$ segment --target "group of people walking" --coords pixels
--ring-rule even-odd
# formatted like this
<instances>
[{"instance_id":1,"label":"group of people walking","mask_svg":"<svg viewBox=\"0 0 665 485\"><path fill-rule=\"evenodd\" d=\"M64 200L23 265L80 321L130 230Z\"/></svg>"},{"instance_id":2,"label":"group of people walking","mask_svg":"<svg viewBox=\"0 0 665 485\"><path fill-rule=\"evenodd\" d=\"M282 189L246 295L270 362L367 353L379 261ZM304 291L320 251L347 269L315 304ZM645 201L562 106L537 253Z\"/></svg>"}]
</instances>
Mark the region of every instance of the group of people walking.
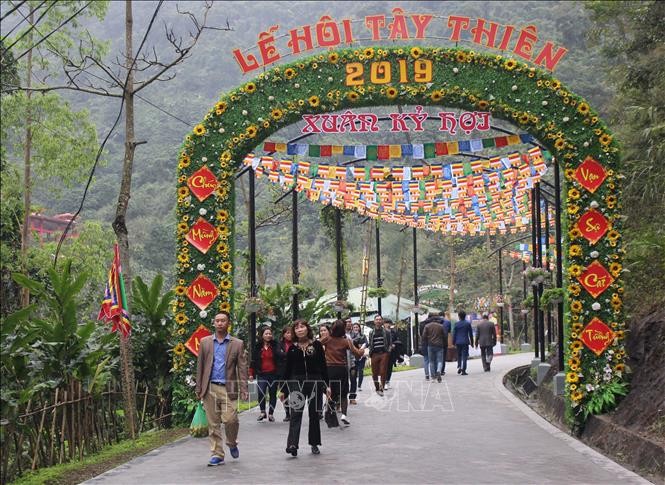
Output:
<instances>
[{"instance_id":1,"label":"group of people walking","mask_svg":"<svg viewBox=\"0 0 665 485\"><path fill-rule=\"evenodd\" d=\"M277 398L283 402L286 414L283 420L289 422L286 453L297 457L304 409L309 409L308 442L313 454L320 454L321 436L320 421L324 418L329 427L338 426L337 411L341 413L340 419L344 425L350 425L349 406L357 403L357 393L361 391L367 356L371 359L372 379L375 391L380 397L388 389L393 367L403 353L403 346L396 332L380 315L375 316L369 338L365 336L359 324L352 324L350 319L335 321L331 326L321 325L317 339L309 322L301 318L283 329L279 341L275 340L271 326L259 329L259 338L248 365L242 341L229 335L230 317L228 312L222 311L213 318L214 334L201 340L198 355L195 394L202 401L208 419L211 450L210 466L223 465L225 456L220 423L224 423L226 444L233 458L240 457L237 443L238 425L237 398L248 400L248 380L257 379L260 415L256 420L273 422ZM425 375L440 381L445 372L446 349L451 328L450 321L431 314L425 322L422 335L423 353L426 357ZM464 312L460 312L453 334L458 351L458 373L465 375L468 346L473 344L473 332ZM481 336L475 340L483 349L483 367L488 371L492 353ZM487 321L493 333L495 327Z\"/></svg>"},{"instance_id":2,"label":"group of people walking","mask_svg":"<svg viewBox=\"0 0 665 485\"><path fill-rule=\"evenodd\" d=\"M317 339L309 322L301 319L283 329L279 341L275 339L271 327L260 328L258 341L248 366L242 341L229 335L230 317L229 312L220 312L213 320L215 333L201 340L197 364L196 397L202 401L208 420L212 455L208 464L214 466L223 464L225 456L220 423L224 423L226 443L233 458L238 458L237 436L238 432L237 398L248 399L247 381L256 378L259 397L259 421L275 422L274 412L278 396L283 401L286 414L284 421L289 422L286 452L297 457L303 413L307 406L309 417L308 440L312 453L319 454L321 442L320 420L325 416L328 426L337 426L337 411L341 412L341 422L349 426L348 407L357 403L357 393L362 387L367 352L372 361L372 376L376 392L382 396L388 380L389 368L396 361L393 357L401 344L391 328L384 328L383 318L377 315L374 320L375 327L367 339L359 324L352 324L350 320L336 320L331 327L322 325Z\"/></svg>"},{"instance_id":3,"label":"group of people walking","mask_svg":"<svg viewBox=\"0 0 665 485\"><path fill-rule=\"evenodd\" d=\"M458 315L459 319L453 328L447 312L444 317L436 313L431 313L423 323L421 339L421 351L424 358L424 368L426 380L435 379L440 383L445 373L447 350L451 342L457 352L457 374L467 376L467 364L470 346L480 347L482 364L485 372L490 372L493 353L493 349L497 341L496 329L493 323L489 321L488 314L483 314L482 319L477 326L475 340L471 322L467 320L465 311L459 311ZM451 332L453 337L449 339Z\"/></svg>"}]
</instances>

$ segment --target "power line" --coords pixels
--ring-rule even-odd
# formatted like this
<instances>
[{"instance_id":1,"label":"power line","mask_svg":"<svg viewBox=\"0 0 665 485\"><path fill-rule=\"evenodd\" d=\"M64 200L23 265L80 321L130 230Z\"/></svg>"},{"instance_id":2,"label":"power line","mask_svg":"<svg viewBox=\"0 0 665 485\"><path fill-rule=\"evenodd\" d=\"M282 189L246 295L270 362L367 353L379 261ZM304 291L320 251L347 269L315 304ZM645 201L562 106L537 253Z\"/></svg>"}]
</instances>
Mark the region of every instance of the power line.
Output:
<instances>
[{"instance_id":1,"label":"power line","mask_svg":"<svg viewBox=\"0 0 665 485\"><path fill-rule=\"evenodd\" d=\"M0 18L0 21L4 20L6 18L16 10L21 7L25 2L26 4L26 0L24 0L22 1L8 12Z\"/></svg>"},{"instance_id":2,"label":"power line","mask_svg":"<svg viewBox=\"0 0 665 485\"><path fill-rule=\"evenodd\" d=\"M83 209L84 203L100 158L104 148L108 140L115 129L120 119L124 106L125 97L123 96L121 100L120 108L115 121L111 129L105 138L98 151L81 199L79 207L68 223L59 241L55 254L53 266L55 268L60 249L65 238L73 222ZM123 85L123 91L127 88L128 80L140 52L147 39L149 33L153 25L159 11L164 1L161 0L155 9L142 41L129 69Z\"/></svg>"},{"instance_id":3,"label":"power line","mask_svg":"<svg viewBox=\"0 0 665 485\"><path fill-rule=\"evenodd\" d=\"M36 26L46 14L55 4L53 1L36 21L34 24L33 24L20 36L9 46L5 48L5 52L10 49L24 37L33 30ZM22 20L3 37L0 42L5 40L14 30L22 24L24 20L28 21L27 20L20 11L23 20ZM41 4L31 11L32 14L37 11L48 0L44 0Z\"/></svg>"},{"instance_id":4,"label":"power line","mask_svg":"<svg viewBox=\"0 0 665 485\"><path fill-rule=\"evenodd\" d=\"M29 52L30 50L35 48L48 39L52 35L72 20L92 3L92 0L86 4L52 31L46 36L41 39L27 50L19 56L15 58L15 62L19 60Z\"/></svg>"}]
</instances>

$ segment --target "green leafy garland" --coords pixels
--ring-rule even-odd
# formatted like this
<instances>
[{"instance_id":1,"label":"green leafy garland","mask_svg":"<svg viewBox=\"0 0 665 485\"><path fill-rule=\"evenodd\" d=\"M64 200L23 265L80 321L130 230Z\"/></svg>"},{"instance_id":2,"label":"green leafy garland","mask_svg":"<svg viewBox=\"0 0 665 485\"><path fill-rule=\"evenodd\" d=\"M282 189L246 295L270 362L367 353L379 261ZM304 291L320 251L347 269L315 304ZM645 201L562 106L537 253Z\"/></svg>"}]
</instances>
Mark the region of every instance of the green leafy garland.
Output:
<instances>
[{"instance_id":1,"label":"green leafy garland","mask_svg":"<svg viewBox=\"0 0 665 485\"><path fill-rule=\"evenodd\" d=\"M246 155L260 142L276 131L300 120L303 113L321 113L368 106L401 105L432 105L492 112L492 116L510 121L538 138L560 160L565 171L566 219L565 249L567 258L566 344L567 398L570 419L581 424L589 413L604 411L615 395L624 392L625 353L622 308L623 283L620 278L623 251L620 244L618 149L606 126L583 99L571 92L550 74L513 59L460 49L425 48L413 47L347 49L320 54L272 69L223 96L183 143L178 166L178 281L175 307L178 343L173 350L174 367L181 396L195 369L195 360L182 345L200 323L209 323L208 314L219 309L231 309L233 299L234 171ZM616 278L610 289L595 299L577 284L575 277L595 259L604 265ZM597 356L584 347L580 339L582 329L595 315L614 330L616 338L604 353ZM591 207L598 207L612 227L594 246L575 230L575 222ZM221 237L206 255L190 247L184 237L199 216L216 226ZM199 273L206 274L218 287L220 295L203 313L186 296L186 288ZM589 155L606 169L607 179L593 195L573 179L574 170ZM214 172L220 183L215 194L200 202L189 193L187 178L205 164ZM395 75L391 84L369 84L370 63L387 60L395 70L400 60L406 62L409 82L399 83ZM365 84L351 88L345 86L346 64L359 61L364 67ZM415 62L423 59L432 60L433 74L431 83L412 82Z\"/></svg>"}]
</instances>

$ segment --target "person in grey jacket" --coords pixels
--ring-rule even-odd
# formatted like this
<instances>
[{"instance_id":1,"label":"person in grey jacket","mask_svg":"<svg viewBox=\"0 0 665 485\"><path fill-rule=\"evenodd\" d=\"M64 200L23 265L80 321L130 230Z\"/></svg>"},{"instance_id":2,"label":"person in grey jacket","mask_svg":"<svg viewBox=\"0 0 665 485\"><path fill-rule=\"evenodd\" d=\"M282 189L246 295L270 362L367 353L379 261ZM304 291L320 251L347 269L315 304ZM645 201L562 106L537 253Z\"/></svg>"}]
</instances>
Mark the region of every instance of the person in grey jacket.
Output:
<instances>
[{"instance_id":1,"label":"person in grey jacket","mask_svg":"<svg viewBox=\"0 0 665 485\"><path fill-rule=\"evenodd\" d=\"M475 345L476 349L480 345L482 363L485 372L489 372L493 355L493 348L496 344L497 340L496 329L493 323L488 320L488 314L483 314L483 320L477 325L477 333L475 341Z\"/></svg>"},{"instance_id":2,"label":"person in grey jacket","mask_svg":"<svg viewBox=\"0 0 665 485\"><path fill-rule=\"evenodd\" d=\"M445 357L444 350L447 345L447 333L445 328L438 316L434 316L429 318L425 321L425 325L422 336L423 345L427 350L430 369L429 374L439 382L441 382L441 376L445 374L443 370Z\"/></svg>"}]
</instances>

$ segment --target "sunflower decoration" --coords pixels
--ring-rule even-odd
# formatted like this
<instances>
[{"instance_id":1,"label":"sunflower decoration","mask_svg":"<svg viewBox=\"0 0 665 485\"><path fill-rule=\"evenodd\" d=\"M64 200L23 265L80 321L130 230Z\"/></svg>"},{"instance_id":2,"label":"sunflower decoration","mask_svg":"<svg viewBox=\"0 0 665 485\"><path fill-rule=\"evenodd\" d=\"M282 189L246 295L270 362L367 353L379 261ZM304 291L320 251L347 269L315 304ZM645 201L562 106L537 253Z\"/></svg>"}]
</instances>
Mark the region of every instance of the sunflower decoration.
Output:
<instances>
[{"instance_id":1,"label":"sunflower decoration","mask_svg":"<svg viewBox=\"0 0 665 485\"><path fill-rule=\"evenodd\" d=\"M599 141L601 145L605 147L609 146L612 141L612 136L606 133L604 133L599 137Z\"/></svg>"},{"instance_id":2,"label":"sunflower decoration","mask_svg":"<svg viewBox=\"0 0 665 485\"><path fill-rule=\"evenodd\" d=\"M318 107L320 104L320 99L318 96L314 95L310 97L307 99L308 103L311 107Z\"/></svg>"},{"instance_id":3,"label":"sunflower decoration","mask_svg":"<svg viewBox=\"0 0 665 485\"><path fill-rule=\"evenodd\" d=\"M576 402L579 402L584 396L583 392L579 390L575 390L575 391L571 393L571 399Z\"/></svg>"},{"instance_id":4,"label":"sunflower decoration","mask_svg":"<svg viewBox=\"0 0 665 485\"><path fill-rule=\"evenodd\" d=\"M396 98L399 93L397 89L395 87L391 86L386 89L386 96L391 99L392 99Z\"/></svg>"},{"instance_id":5,"label":"sunflower decoration","mask_svg":"<svg viewBox=\"0 0 665 485\"><path fill-rule=\"evenodd\" d=\"M229 302L227 301L225 301L220 304L220 310L223 311L229 312L231 310L231 306Z\"/></svg>"},{"instance_id":6,"label":"sunflower decoration","mask_svg":"<svg viewBox=\"0 0 665 485\"><path fill-rule=\"evenodd\" d=\"M561 82L558 80L555 79L551 81L550 87L554 90L558 90L561 86Z\"/></svg>"},{"instance_id":7,"label":"sunflower decoration","mask_svg":"<svg viewBox=\"0 0 665 485\"><path fill-rule=\"evenodd\" d=\"M465 52L461 51L458 51L455 57L457 61L457 62L464 63L462 62L467 62L468 58L467 54Z\"/></svg>"},{"instance_id":8,"label":"sunflower decoration","mask_svg":"<svg viewBox=\"0 0 665 485\"><path fill-rule=\"evenodd\" d=\"M220 289L223 290L229 290L232 286L232 284L230 280L228 279L223 279L220 284Z\"/></svg>"},{"instance_id":9,"label":"sunflower decoration","mask_svg":"<svg viewBox=\"0 0 665 485\"><path fill-rule=\"evenodd\" d=\"M177 228L178 233L181 234L187 233L189 229L188 225L186 223L180 222L182 223L178 223Z\"/></svg>"},{"instance_id":10,"label":"sunflower decoration","mask_svg":"<svg viewBox=\"0 0 665 485\"><path fill-rule=\"evenodd\" d=\"M578 300L573 300L570 305L570 307L571 311L575 313L579 313L582 311L583 307L582 302Z\"/></svg>"},{"instance_id":11,"label":"sunflower decoration","mask_svg":"<svg viewBox=\"0 0 665 485\"><path fill-rule=\"evenodd\" d=\"M570 240L575 240L581 237L582 235L581 231L576 227L574 227L569 231L568 235Z\"/></svg>"},{"instance_id":12,"label":"sunflower decoration","mask_svg":"<svg viewBox=\"0 0 665 485\"><path fill-rule=\"evenodd\" d=\"M218 116L219 115L223 114L226 110L228 106L226 102L222 101L219 102L215 104L215 112Z\"/></svg>"},{"instance_id":13,"label":"sunflower decoration","mask_svg":"<svg viewBox=\"0 0 665 485\"><path fill-rule=\"evenodd\" d=\"M488 108L489 106L489 102L485 100L479 100L477 104L478 108L483 110Z\"/></svg>"},{"instance_id":14,"label":"sunflower decoration","mask_svg":"<svg viewBox=\"0 0 665 485\"><path fill-rule=\"evenodd\" d=\"M576 244L575 245L571 245L569 248L569 256L574 257L581 256L582 252L582 248L580 245Z\"/></svg>"},{"instance_id":15,"label":"sunflower decoration","mask_svg":"<svg viewBox=\"0 0 665 485\"><path fill-rule=\"evenodd\" d=\"M575 372L568 372L566 375L566 382L571 383L575 383L579 382L579 377L577 373Z\"/></svg>"},{"instance_id":16,"label":"sunflower decoration","mask_svg":"<svg viewBox=\"0 0 665 485\"><path fill-rule=\"evenodd\" d=\"M183 325L187 323L188 321L188 317L182 312L180 312L175 315L175 322L179 325Z\"/></svg>"},{"instance_id":17,"label":"sunflower decoration","mask_svg":"<svg viewBox=\"0 0 665 485\"><path fill-rule=\"evenodd\" d=\"M373 58L374 54L374 49L370 47L367 48L363 50L363 54L366 59L370 59Z\"/></svg>"},{"instance_id":18,"label":"sunflower decoration","mask_svg":"<svg viewBox=\"0 0 665 485\"><path fill-rule=\"evenodd\" d=\"M204 125L202 124L197 124L194 128L194 134L198 136L202 136L205 135L206 131L206 129Z\"/></svg>"},{"instance_id":19,"label":"sunflower decoration","mask_svg":"<svg viewBox=\"0 0 665 485\"><path fill-rule=\"evenodd\" d=\"M225 150L225 151L221 153L220 158L219 158L221 162L228 162L230 161L232 156L230 151L229 150Z\"/></svg>"},{"instance_id":20,"label":"sunflower decoration","mask_svg":"<svg viewBox=\"0 0 665 485\"><path fill-rule=\"evenodd\" d=\"M569 266L568 271L569 275L576 278L582 274L583 269L580 265L574 264Z\"/></svg>"},{"instance_id":21,"label":"sunflower decoration","mask_svg":"<svg viewBox=\"0 0 665 485\"><path fill-rule=\"evenodd\" d=\"M177 285L175 288L175 293L177 296L181 296L185 294L187 290L185 286L181 285Z\"/></svg>"},{"instance_id":22,"label":"sunflower decoration","mask_svg":"<svg viewBox=\"0 0 665 485\"><path fill-rule=\"evenodd\" d=\"M430 95L430 99L435 102L438 102L442 100L444 96L444 93L440 90L436 90Z\"/></svg>"},{"instance_id":23,"label":"sunflower decoration","mask_svg":"<svg viewBox=\"0 0 665 485\"><path fill-rule=\"evenodd\" d=\"M507 59L504 63L503 66L506 70L510 71L514 70L517 66L518 64L515 60L511 59Z\"/></svg>"},{"instance_id":24,"label":"sunflower decoration","mask_svg":"<svg viewBox=\"0 0 665 485\"><path fill-rule=\"evenodd\" d=\"M580 209L580 206L575 204L569 204L567 208L567 210L568 214L573 215L574 215L578 213Z\"/></svg>"},{"instance_id":25,"label":"sunflower decoration","mask_svg":"<svg viewBox=\"0 0 665 485\"><path fill-rule=\"evenodd\" d=\"M564 172L565 178L572 181L573 180L574 180L575 171L571 168L566 168Z\"/></svg>"},{"instance_id":26,"label":"sunflower decoration","mask_svg":"<svg viewBox=\"0 0 665 485\"><path fill-rule=\"evenodd\" d=\"M219 227L218 226L218 230L219 236L223 239L227 239L229 236L230 235L230 231L228 227L224 225L223 225Z\"/></svg>"},{"instance_id":27,"label":"sunflower decoration","mask_svg":"<svg viewBox=\"0 0 665 485\"><path fill-rule=\"evenodd\" d=\"M561 150L566 147L565 146L566 144L564 139L562 138L557 138L554 143L554 145L555 149L560 150Z\"/></svg>"},{"instance_id":28,"label":"sunflower decoration","mask_svg":"<svg viewBox=\"0 0 665 485\"><path fill-rule=\"evenodd\" d=\"M612 262L609 266L609 271L615 278L618 277L622 270L622 266L620 263L616 262Z\"/></svg>"},{"instance_id":29,"label":"sunflower decoration","mask_svg":"<svg viewBox=\"0 0 665 485\"><path fill-rule=\"evenodd\" d=\"M578 296L579 295L581 291L581 287L580 285L576 283L572 283L567 288L569 293L574 296Z\"/></svg>"},{"instance_id":30,"label":"sunflower decoration","mask_svg":"<svg viewBox=\"0 0 665 485\"><path fill-rule=\"evenodd\" d=\"M247 127L245 133L248 138L254 138L256 135L258 131L257 127L255 125L251 125Z\"/></svg>"},{"instance_id":31,"label":"sunflower decoration","mask_svg":"<svg viewBox=\"0 0 665 485\"><path fill-rule=\"evenodd\" d=\"M179 160L179 168L186 168L190 165L191 161L190 157L188 155L184 154L182 154Z\"/></svg>"},{"instance_id":32,"label":"sunflower decoration","mask_svg":"<svg viewBox=\"0 0 665 485\"><path fill-rule=\"evenodd\" d=\"M292 68L286 68L284 72L284 77L288 80L292 79L296 76L297 72Z\"/></svg>"},{"instance_id":33,"label":"sunflower decoration","mask_svg":"<svg viewBox=\"0 0 665 485\"><path fill-rule=\"evenodd\" d=\"M607 238L610 242L610 244L614 243L615 245L620 236L619 232L613 229L607 233Z\"/></svg>"},{"instance_id":34,"label":"sunflower decoration","mask_svg":"<svg viewBox=\"0 0 665 485\"><path fill-rule=\"evenodd\" d=\"M218 253L223 254L227 254L229 250L229 247L227 243L222 242L218 244L216 249Z\"/></svg>"},{"instance_id":35,"label":"sunflower decoration","mask_svg":"<svg viewBox=\"0 0 665 485\"><path fill-rule=\"evenodd\" d=\"M415 59L417 59L421 57L423 53L422 49L418 47L414 47L410 49L410 55Z\"/></svg>"},{"instance_id":36,"label":"sunflower decoration","mask_svg":"<svg viewBox=\"0 0 665 485\"><path fill-rule=\"evenodd\" d=\"M189 188L186 186L181 186L183 187L179 187L177 192L178 198L182 199L188 197L190 194Z\"/></svg>"},{"instance_id":37,"label":"sunflower decoration","mask_svg":"<svg viewBox=\"0 0 665 485\"><path fill-rule=\"evenodd\" d=\"M523 113L523 114L519 116L518 120L520 124L526 124L528 123L530 118L528 113ZM555 145L556 147L556 144Z\"/></svg>"},{"instance_id":38,"label":"sunflower decoration","mask_svg":"<svg viewBox=\"0 0 665 485\"><path fill-rule=\"evenodd\" d=\"M229 217L229 213L226 209L221 209L217 211L216 218L220 223L223 223L227 221Z\"/></svg>"},{"instance_id":39,"label":"sunflower decoration","mask_svg":"<svg viewBox=\"0 0 665 485\"><path fill-rule=\"evenodd\" d=\"M574 324L573 322L572 329L573 331L578 333L582 331L583 330L583 326L581 323L577 322L575 322Z\"/></svg>"},{"instance_id":40,"label":"sunflower decoration","mask_svg":"<svg viewBox=\"0 0 665 485\"><path fill-rule=\"evenodd\" d=\"M348 100L354 102L358 100L359 99L359 95L358 93L354 91L351 91L347 93L346 96Z\"/></svg>"},{"instance_id":41,"label":"sunflower decoration","mask_svg":"<svg viewBox=\"0 0 665 485\"><path fill-rule=\"evenodd\" d=\"M230 262L226 261L220 264L220 268L223 272L227 273L231 272L232 268L232 264Z\"/></svg>"},{"instance_id":42,"label":"sunflower decoration","mask_svg":"<svg viewBox=\"0 0 665 485\"><path fill-rule=\"evenodd\" d=\"M577 105L577 112L584 116L588 115L590 111L590 108L588 104L584 102L582 102Z\"/></svg>"},{"instance_id":43,"label":"sunflower decoration","mask_svg":"<svg viewBox=\"0 0 665 485\"><path fill-rule=\"evenodd\" d=\"M177 258L180 263L188 263L189 261L189 255L186 253L181 252L181 253L178 254Z\"/></svg>"},{"instance_id":44,"label":"sunflower decoration","mask_svg":"<svg viewBox=\"0 0 665 485\"><path fill-rule=\"evenodd\" d=\"M255 83L254 82L250 82L246 84L243 89L247 94L252 94L256 92L257 88Z\"/></svg>"},{"instance_id":45,"label":"sunflower decoration","mask_svg":"<svg viewBox=\"0 0 665 485\"><path fill-rule=\"evenodd\" d=\"M335 52L331 52L328 56L328 61L334 64L336 64L339 60L339 54L338 54Z\"/></svg>"},{"instance_id":46,"label":"sunflower decoration","mask_svg":"<svg viewBox=\"0 0 665 485\"><path fill-rule=\"evenodd\" d=\"M185 334L186 332L185 328L183 326L176 331L177 335L181 336Z\"/></svg>"},{"instance_id":47,"label":"sunflower decoration","mask_svg":"<svg viewBox=\"0 0 665 485\"><path fill-rule=\"evenodd\" d=\"M276 121L278 121L282 119L284 115L284 111L278 108L275 108L271 110L271 117Z\"/></svg>"},{"instance_id":48,"label":"sunflower decoration","mask_svg":"<svg viewBox=\"0 0 665 485\"><path fill-rule=\"evenodd\" d=\"M614 370L619 373L623 373L625 370L625 364L621 363L619 363L615 365Z\"/></svg>"},{"instance_id":49,"label":"sunflower decoration","mask_svg":"<svg viewBox=\"0 0 665 485\"><path fill-rule=\"evenodd\" d=\"M568 190L568 198L572 200L576 200L580 198L581 195L578 189L574 188L572 188Z\"/></svg>"},{"instance_id":50,"label":"sunflower decoration","mask_svg":"<svg viewBox=\"0 0 665 485\"><path fill-rule=\"evenodd\" d=\"M185 354L186 349L182 342L179 342L173 349L173 351L176 356L181 356Z\"/></svg>"},{"instance_id":51,"label":"sunflower decoration","mask_svg":"<svg viewBox=\"0 0 665 485\"><path fill-rule=\"evenodd\" d=\"M228 189L225 187L221 185L215 190L216 194L218 197L223 199L227 197L228 193Z\"/></svg>"}]
</instances>

